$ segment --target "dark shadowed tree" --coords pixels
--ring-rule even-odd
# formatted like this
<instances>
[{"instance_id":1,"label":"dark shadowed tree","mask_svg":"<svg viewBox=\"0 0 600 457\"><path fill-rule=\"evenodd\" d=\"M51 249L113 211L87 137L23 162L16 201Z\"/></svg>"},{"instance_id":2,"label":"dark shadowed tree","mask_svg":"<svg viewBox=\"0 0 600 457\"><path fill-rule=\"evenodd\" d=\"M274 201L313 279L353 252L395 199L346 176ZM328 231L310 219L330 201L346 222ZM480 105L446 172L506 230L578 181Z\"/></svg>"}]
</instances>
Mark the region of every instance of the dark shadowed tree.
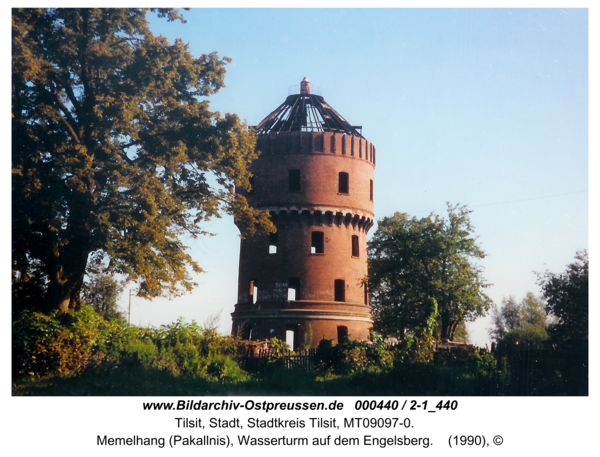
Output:
<instances>
[{"instance_id":1,"label":"dark shadowed tree","mask_svg":"<svg viewBox=\"0 0 600 457\"><path fill-rule=\"evenodd\" d=\"M90 273L82 289L82 297L85 302L90 305L102 316L106 319L115 318L123 319L123 314L119 311L117 301L124 289L115 278L114 276L104 273Z\"/></svg>"},{"instance_id":2,"label":"dark shadowed tree","mask_svg":"<svg viewBox=\"0 0 600 457\"><path fill-rule=\"evenodd\" d=\"M550 326L549 332L552 340L567 345L587 348L589 337L589 255L585 250L577 253L575 262L568 265L565 272L556 274L548 271L538 274L538 283L541 287L546 301L546 311L555 317L556 322Z\"/></svg>"},{"instance_id":3,"label":"dark shadowed tree","mask_svg":"<svg viewBox=\"0 0 600 457\"><path fill-rule=\"evenodd\" d=\"M26 302L40 287L44 289L46 309L66 312L78 304L88 261L103 264L106 272L139 282L139 296L177 295L194 287L189 271L201 272L201 268L186 252L180 236L204 236L202 222L226 212L236 217L243 234L273 230L266 214L254 212L243 198L235 195L234 186L248 186L248 165L254 157L255 138L236 115L210 112L207 97L222 89L227 59L213 53L194 58L180 39L172 43L150 32L145 9L132 8L80 9L36 9L13 9L12 14L12 245L14 288ZM158 17L185 22L177 10L157 9Z\"/></svg>"},{"instance_id":4,"label":"dark shadowed tree","mask_svg":"<svg viewBox=\"0 0 600 457\"><path fill-rule=\"evenodd\" d=\"M376 330L384 334L403 336L405 332L414 332L424 318L425 304L430 297L436 299L439 315L439 334L441 338L453 339L460 324L484 315L493 303L483 292L488 285L482 276L482 270L474 261L486 257L477 244L469 217L471 211L462 206L448 204L448 217L444 218L434 214L421 219L411 218L403 212L379 220L377 230L368 245L369 255L369 289Z\"/></svg>"}]
</instances>

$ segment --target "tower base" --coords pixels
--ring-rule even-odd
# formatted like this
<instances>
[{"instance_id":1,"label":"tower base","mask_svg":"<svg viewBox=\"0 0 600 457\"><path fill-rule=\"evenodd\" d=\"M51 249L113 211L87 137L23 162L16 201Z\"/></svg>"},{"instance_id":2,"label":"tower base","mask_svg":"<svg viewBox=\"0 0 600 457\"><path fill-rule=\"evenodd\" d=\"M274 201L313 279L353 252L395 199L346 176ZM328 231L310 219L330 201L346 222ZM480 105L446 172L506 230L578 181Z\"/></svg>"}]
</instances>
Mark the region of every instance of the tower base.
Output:
<instances>
[{"instance_id":1,"label":"tower base","mask_svg":"<svg viewBox=\"0 0 600 457\"><path fill-rule=\"evenodd\" d=\"M370 335L373 324L369 307L358 303L347 303L297 300L284 303L279 302L275 303L238 304L232 314L233 321L232 334L239 335L242 339L253 340L259 340L270 339L275 337L288 343L292 350L317 347L321 339L329 339L339 342L350 340L366 341L370 339Z\"/></svg>"}]
</instances>

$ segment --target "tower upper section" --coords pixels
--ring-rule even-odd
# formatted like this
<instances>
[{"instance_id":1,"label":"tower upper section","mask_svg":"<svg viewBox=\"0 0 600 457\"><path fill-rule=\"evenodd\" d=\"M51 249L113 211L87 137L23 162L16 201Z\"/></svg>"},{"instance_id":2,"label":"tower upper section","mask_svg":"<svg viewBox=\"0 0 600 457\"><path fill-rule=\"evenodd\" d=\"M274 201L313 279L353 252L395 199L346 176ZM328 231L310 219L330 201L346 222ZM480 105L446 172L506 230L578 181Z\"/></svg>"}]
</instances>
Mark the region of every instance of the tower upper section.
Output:
<instances>
[{"instance_id":1,"label":"tower upper section","mask_svg":"<svg viewBox=\"0 0 600 457\"><path fill-rule=\"evenodd\" d=\"M269 115L255 128L257 133L257 148L262 154L250 167L252 174L251 189L238 189L254 207L276 213L291 211L324 214L329 213L347 219L366 221L360 226L367 230L373 223L373 178L376 156L375 147L357 131L363 127L351 125L319 96L310 94L310 82L305 77L300 86L300 94L289 96L283 104Z\"/></svg>"}]
</instances>

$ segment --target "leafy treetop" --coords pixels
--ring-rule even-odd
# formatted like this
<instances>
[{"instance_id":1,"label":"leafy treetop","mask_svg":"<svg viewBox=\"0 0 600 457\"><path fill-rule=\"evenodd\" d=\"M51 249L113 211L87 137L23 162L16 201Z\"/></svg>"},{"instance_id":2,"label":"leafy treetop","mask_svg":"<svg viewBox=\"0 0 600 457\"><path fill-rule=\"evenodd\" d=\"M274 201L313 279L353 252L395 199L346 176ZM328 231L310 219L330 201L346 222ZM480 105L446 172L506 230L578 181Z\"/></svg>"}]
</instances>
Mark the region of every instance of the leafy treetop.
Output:
<instances>
[{"instance_id":1,"label":"leafy treetop","mask_svg":"<svg viewBox=\"0 0 600 457\"><path fill-rule=\"evenodd\" d=\"M236 115L211 112L206 98L224 87L225 65L231 60L213 53L194 58L180 39L171 44L163 36L154 36L148 26L147 9L132 8L13 9L12 20L12 56L13 272L18 291L27 291L27 285L44 286L47 310L76 308L88 261L140 283L139 296L176 295L194 286L187 268L200 272L201 268L186 252L180 236L186 234L194 237L206 234L201 223L224 212L235 215L243 235L274 230L266 214L256 212L234 191L235 185L248 186L248 164L256 157L254 137ZM184 19L175 9L157 9L158 15L170 21Z\"/></svg>"},{"instance_id":2,"label":"leafy treetop","mask_svg":"<svg viewBox=\"0 0 600 457\"><path fill-rule=\"evenodd\" d=\"M533 293L528 292L523 300L518 304L514 297L504 298L500 308L495 307L492 313L492 326L489 331L490 337L496 341L504 344L519 343L528 343L538 347L543 341L548 339L547 327L552 318L546 315L544 297L536 297Z\"/></svg>"},{"instance_id":3,"label":"leafy treetop","mask_svg":"<svg viewBox=\"0 0 600 457\"><path fill-rule=\"evenodd\" d=\"M440 328L439 333L441 338L453 339L461 323L472 320L485 314L493 303L483 292L488 285L482 276L482 270L473 261L485 257L472 234L474 230L469 219L470 210L463 206L448 204L448 218L433 214L420 220L405 213L396 213L379 221L377 230L369 244L369 274L368 283L376 329L384 334L403 336L406 331L413 333L424 324L427 299L432 297L437 302Z\"/></svg>"},{"instance_id":4,"label":"leafy treetop","mask_svg":"<svg viewBox=\"0 0 600 457\"><path fill-rule=\"evenodd\" d=\"M589 333L589 253L585 250L577 252L574 262L568 265L566 271L562 273L552 273L548 271L538 274L538 283L546 300L546 312L556 317L556 322L550 328L549 333L553 340L567 345L582 346L587 348Z\"/></svg>"}]
</instances>

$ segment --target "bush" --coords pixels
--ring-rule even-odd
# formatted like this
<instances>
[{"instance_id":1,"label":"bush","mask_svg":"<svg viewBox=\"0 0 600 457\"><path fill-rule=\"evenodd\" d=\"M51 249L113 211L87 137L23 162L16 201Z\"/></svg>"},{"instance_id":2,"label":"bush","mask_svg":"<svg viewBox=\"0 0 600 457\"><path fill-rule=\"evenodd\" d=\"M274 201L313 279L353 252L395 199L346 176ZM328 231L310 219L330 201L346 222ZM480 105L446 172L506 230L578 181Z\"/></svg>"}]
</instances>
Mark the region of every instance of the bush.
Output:
<instances>
[{"instance_id":1,"label":"bush","mask_svg":"<svg viewBox=\"0 0 600 457\"><path fill-rule=\"evenodd\" d=\"M18 375L41 376L52 374L75 374L83 370L91 361L95 349L105 348L110 340L111 333L118 328L118 324L102 319L90 306L84 305L81 308L61 317L55 312L48 315L35 311L24 310L13 323L13 374Z\"/></svg>"},{"instance_id":2,"label":"bush","mask_svg":"<svg viewBox=\"0 0 600 457\"><path fill-rule=\"evenodd\" d=\"M231 357L223 355L219 355L208 358L206 371L209 379L226 383L231 383L244 382L249 379L249 375L243 370L240 367Z\"/></svg>"},{"instance_id":3,"label":"bush","mask_svg":"<svg viewBox=\"0 0 600 457\"><path fill-rule=\"evenodd\" d=\"M517 346L517 345L530 347L532 349L542 349L544 341L548 340L549 336L545 327L538 325L529 325L520 328L516 328L510 331L500 340L499 344L505 348Z\"/></svg>"},{"instance_id":4,"label":"bush","mask_svg":"<svg viewBox=\"0 0 600 457\"><path fill-rule=\"evenodd\" d=\"M350 341L338 344L331 340L322 339L317 348L315 359L315 365L322 371L329 371L338 374L349 374L359 372L366 369L377 370L382 369L391 368L393 364L393 355L382 340L378 339L375 343L369 343L354 341Z\"/></svg>"},{"instance_id":5,"label":"bush","mask_svg":"<svg viewBox=\"0 0 600 457\"><path fill-rule=\"evenodd\" d=\"M142 328L128 325L118 319L106 320L90 306L83 305L79 309L62 316L52 313L48 315L33 311L23 311L13 323L13 375L18 376L32 376L41 377L56 374L78 374L90 366L101 367L106 370L131 365L157 368L173 374L204 378L211 381L226 382L236 382L247 379L247 375L232 357L237 353L237 342L233 337L219 335L214 329L203 329L194 322L190 324L180 320L173 325L156 328Z\"/></svg>"}]
</instances>

